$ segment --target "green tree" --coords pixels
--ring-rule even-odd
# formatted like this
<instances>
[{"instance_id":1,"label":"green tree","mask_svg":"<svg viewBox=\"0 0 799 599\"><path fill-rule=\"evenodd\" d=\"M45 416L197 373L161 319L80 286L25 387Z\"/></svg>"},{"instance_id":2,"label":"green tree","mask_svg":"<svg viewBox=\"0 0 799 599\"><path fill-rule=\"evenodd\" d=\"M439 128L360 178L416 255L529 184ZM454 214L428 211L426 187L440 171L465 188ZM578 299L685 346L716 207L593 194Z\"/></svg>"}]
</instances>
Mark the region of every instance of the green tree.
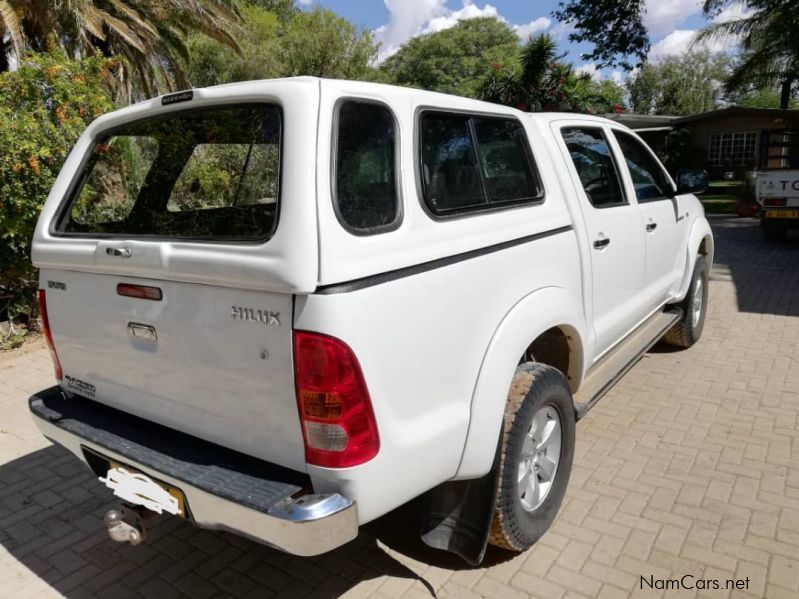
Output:
<instances>
[{"instance_id":1,"label":"green tree","mask_svg":"<svg viewBox=\"0 0 799 599\"><path fill-rule=\"evenodd\" d=\"M743 16L710 25L700 32L698 39L725 38L735 41L740 40L745 53L742 61L731 71L727 84L728 91L736 91L749 87L775 86L781 90L780 106L787 109L799 78L799 8L796 0L704 0L703 11L706 17L715 18L727 9L740 9ZM585 59L599 62L599 66L620 65L629 71L637 61L639 67L646 60L649 49L648 34L642 20L646 5L645 0L563 0L555 14L558 19L575 27L569 37L571 41L593 43L593 51L584 56ZM634 57L634 62L627 61L627 57Z\"/></svg>"},{"instance_id":2,"label":"green tree","mask_svg":"<svg viewBox=\"0 0 799 599\"><path fill-rule=\"evenodd\" d=\"M645 63L650 46L648 32L643 23L642 16L645 9L645 0L626 0L622 2L615 0L563 0L553 15L561 22L572 24L575 28L569 35L569 40L577 43L588 42L593 45L593 50L581 56L584 60L595 62L600 67L619 65L626 70L630 70ZM633 62L629 61L626 57L633 57Z\"/></svg>"},{"instance_id":3,"label":"green tree","mask_svg":"<svg viewBox=\"0 0 799 599\"><path fill-rule=\"evenodd\" d=\"M753 86L759 88L770 86L780 89L779 107L785 109L789 107L799 76L799 7L796 0L748 0L747 5L751 13L738 18L709 25L700 32L697 41L709 39L739 39L744 51L726 81L727 90L734 92ZM718 15L725 8L739 5L733 0L705 0L705 12Z\"/></svg>"},{"instance_id":4,"label":"green tree","mask_svg":"<svg viewBox=\"0 0 799 599\"><path fill-rule=\"evenodd\" d=\"M191 59L186 68L193 85L205 86L238 81L300 75L355 79L370 78L372 70L370 66L376 55L377 47L370 32L353 26L350 22L330 11L319 7L307 12L296 12L288 16L268 10L255 3L241 6L244 23L243 30L238 39L241 50L238 54L223 44L202 35L195 35L188 41Z\"/></svg>"},{"instance_id":5,"label":"green tree","mask_svg":"<svg viewBox=\"0 0 799 599\"><path fill-rule=\"evenodd\" d=\"M12 314L27 310L36 290L36 279L29 252L32 236L41 207L66 157L86 125L99 115L113 108L108 78L121 67L118 61L96 55L87 56L79 60L70 60L60 51L56 49L48 53L22 55L17 71L0 73L0 179L0 310L9 306Z\"/></svg>"},{"instance_id":6,"label":"green tree","mask_svg":"<svg viewBox=\"0 0 799 599\"><path fill-rule=\"evenodd\" d=\"M281 41L283 61L286 75L311 75L321 77L333 77L351 79L361 79L367 76L377 53L377 46L370 31L356 28L352 23L329 10L316 7L311 11L299 13L289 21L285 35Z\"/></svg>"},{"instance_id":7,"label":"green tree","mask_svg":"<svg viewBox=\"0 0 799 599\"><path fill-rule=\"evenodd\" d=\"M382 64L380 70L386 81L391 83L470 97L478 97L483 79L493 66L498 68L518 62L519 38L507 25L494 18L487 17L459 21L455 26L441 31L412 38Z\"/></svg>"},{"instance_id":8,"label":"green tree","mask_svg":"<svg viewBox=\"0 0 799 599\"><path fill-rule=\"evenodd\" d=\"M495 65L493 69L483 81L480 88L481 99L518 108L522 110L534 112L545 111L589 112L599 104L604 104L587 74L577 75L570 65L561 62L562 58L552 37L546 34L531 36L521 48L517 48L518 57L515 62L507 65ZM603 113L610 110L610 105L602 108Z\"/></svg>"},{"instance_id":9,"label":"green tree","mask_svg":"<svg viewBox=\"0 0 799 599\"><path fill-rule=\"evenodd\" d=\"M98 50L105 56L121 56L125 58L119 78L125 83L132 82L147 96L158 90L189 86L182 60L188 58L187 38L190 33L201 32L232 48L238 48L234 36L240 18L234 0L88 0L60 2L53 0L0 0L0 71L9 71L12 57L19 57L28 49L40 52L45 51L52 36L68 57L75 58L88 55Z\"/></svg>"},{"instance_id":10,"label":"green tree","mask_svg":"<svg viewBox=\"0 0 799 599\"><path fill-rule=\"evenodd\" d=\"M638 72L627 80L627 88L632 111L637 114L678 115L690 115L716 109L720 94L721 82L725 78L729 61L725 56L715 57L706 52L690 52L679 56L668 57L656 63L646 63Z\"/></svg>"},{"instance_id":11,"label":"green tree","mask_svg":"<svg viewBox=\"0 0 799 599\"><path fill-rule=\"evenodd\" d=\"M781 95L779 91L773 88L751 88L740 92L730 94L729 99L733 105L752 108L780 108L781 99ZM788 108L799 108L799 100L792 98Z\"/></svg>"},{"instance_id":12,"label":"green tree","mask_svg":"<svg viewBox=\"0 0 799 599\"><path fill-rule=\"evenodd\" d=\"M627 94L625 87L612 80L606 79L598 81L588 78L579 78L574 90L576 105L583 108L583 111L594 114L600 114L623 111L625 107L625 98Z\"/></svg>"}]
</instances>

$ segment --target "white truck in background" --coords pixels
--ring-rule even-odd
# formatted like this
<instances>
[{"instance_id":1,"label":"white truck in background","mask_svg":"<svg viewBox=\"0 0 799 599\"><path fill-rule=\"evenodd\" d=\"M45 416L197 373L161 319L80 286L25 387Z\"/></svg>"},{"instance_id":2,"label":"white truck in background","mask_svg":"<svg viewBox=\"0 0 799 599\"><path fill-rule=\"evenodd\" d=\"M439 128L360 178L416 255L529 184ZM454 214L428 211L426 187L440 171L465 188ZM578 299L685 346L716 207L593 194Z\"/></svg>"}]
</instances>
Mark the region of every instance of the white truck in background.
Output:
<instances>
[{"instance_id":1,"label":"white truck in background","mask_svg":"<svg viewBox=\"0 0 799 599\"><path fill-rule=\"evenodd\" d=\"M777 241L785 237L789 229L799 228L799 130L765 130L761 132L760 152L756 174L756 199L761 208L761 223L763 234L766 240Z\"/></svg>"},{"instance_id":2,"label":"white truck in background","mask_svg":"<svg viewBox=\"0 0 799 599\"><path fill-rule=\"evenodd\" d=\"M354 539L360 526L415 498L423 498L422 539L478 564L488 543L519 552L528 548L550 527L564 496L574 454L575 424L659 338L681 348L696 344L704 327L714 238L695 193L708 186L704 171L683 171L674 181L642 140L626 127L606 119L576 114L529 114L476 100L393 86L307 77L236 84L170 94L103 116L86 130L69 156L43 209L33 241L44 324L58 384L31 397L30 410L42 433L83 460L124 504L105 515L113 539L140 543L152 513L174 514L205 528L229 530L296 555L320 554Z\"/></svg>"}]
</instances>

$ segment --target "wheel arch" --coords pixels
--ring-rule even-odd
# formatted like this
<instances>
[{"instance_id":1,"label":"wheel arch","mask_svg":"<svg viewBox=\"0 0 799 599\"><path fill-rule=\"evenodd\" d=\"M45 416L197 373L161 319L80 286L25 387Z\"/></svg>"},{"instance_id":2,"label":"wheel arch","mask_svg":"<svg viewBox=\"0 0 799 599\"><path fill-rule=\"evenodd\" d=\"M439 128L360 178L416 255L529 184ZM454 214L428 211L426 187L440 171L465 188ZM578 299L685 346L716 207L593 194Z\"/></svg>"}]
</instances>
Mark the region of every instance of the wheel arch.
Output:
<instances>
[{"instance_id":1,"label":"wheel arch","mask_svg":"<svg viewBox=\"0 0 799 599\"><path fill-rule=\"evenodd\" d=\"M712 267L714 257L715 247L713 235L709 223L706 218L700 218L695 221L689 235L685 260L685 270L676 300L681 301L685 296L689 288L693 271L693 266L697 255L703 255L706 260L709 273Z\"/></svg>"},{"instance_id":2,"label":"wheel arch","mask_svg":"<svg viewBox=\"0 0 799 599\"><path fill-rule=\"evenodd\" d=\"M564 373L573 392L579 387L585 368L584 340L587 338L582 320L583 306L567 289L547 286L528 295L510 309L495 331L486 350L471 400L469 425L460 462L455 479L468 479L485 475L491 468L510 386L517 366L530 352L534 353L540 339L547 338L548 351L541 355L536 355L536 360L557 367L568 364L568 371ZM568 357L565 361L561 353L568 348Z\"/></svg>"}]
</instances>

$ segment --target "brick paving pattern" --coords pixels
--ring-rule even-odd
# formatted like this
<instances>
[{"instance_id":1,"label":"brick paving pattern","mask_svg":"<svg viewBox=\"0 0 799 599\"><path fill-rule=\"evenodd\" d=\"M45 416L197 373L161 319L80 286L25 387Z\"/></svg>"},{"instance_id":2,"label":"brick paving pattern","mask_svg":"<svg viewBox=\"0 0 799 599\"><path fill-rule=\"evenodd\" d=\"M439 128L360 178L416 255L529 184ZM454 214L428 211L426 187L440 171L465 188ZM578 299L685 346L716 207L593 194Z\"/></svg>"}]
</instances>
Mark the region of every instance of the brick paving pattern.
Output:
<instances>
[{"instance_id":1,"label":"brick paving pattern","mask_svg":"<svg viewBox=\"0 0 799 599\"><path fill-rule=\"evenodd\" d=\"M51 366L46 350L35 345L20 356L0 356L0 597L144 598L395 597L546 597L762 597L792 599L799 596L799 298L799 236L772 246L762 241L754 220L714 219L718 254L710 288L711 306L702 341L691 350L679 352L656 346L578 426L578 444L570 488L556 523L535 547L521 556L490 549L483 567L469 568L455 558L426 548L415 537L414 504L367 526L356 541L326 555L308 560L286 555L226 533L199 530L175 518L159 520L145 546L117 546L107 538L100 518L115 502L79 462L41 437L30 422L26 402L28 395L52 383ZM749 579L748 590L642 591L640 577L673 578L689 574L698 579Z\"/></svg>"}]
</instances>

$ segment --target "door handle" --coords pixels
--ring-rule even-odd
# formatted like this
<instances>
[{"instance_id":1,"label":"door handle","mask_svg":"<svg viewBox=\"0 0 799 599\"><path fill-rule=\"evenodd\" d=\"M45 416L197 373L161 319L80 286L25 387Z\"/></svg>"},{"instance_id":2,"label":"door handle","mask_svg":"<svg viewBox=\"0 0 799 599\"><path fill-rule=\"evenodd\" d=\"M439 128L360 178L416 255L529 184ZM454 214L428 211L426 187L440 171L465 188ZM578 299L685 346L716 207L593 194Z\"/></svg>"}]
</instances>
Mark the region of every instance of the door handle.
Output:
<instances>
[{"instance_id":1,"label":"door handle","mask_svg":"<svg viewBox=\"0 0 799 599\"><path fill-rule=\"evenodd\" d=\"M592 246L596 249L603 249L608 246L610 242L610 238L602 238L604 239L599 239L594 241Z\"/></svg>"},{"instance_id":2,"label":"door handle","mask_svg":"<svg viewBox=\"0 0 799 599\"><path fill-rule=\"evenodd\" d=\"M657 223L650 223L646 224L646 230L647 232L651 232L655 230L657 227Z\"/></svg>"},{"instance_id":3,"label":"door handle","mask_svg":"<svg viewBox=\"0 0 799 599\"><path fill-rule=\"evenodd\" d=\"M132 250L129 248L119 248L108 247L106 250L107 255L116 257L129 258L132 254Z\"/></svg>"}]
</instances>

